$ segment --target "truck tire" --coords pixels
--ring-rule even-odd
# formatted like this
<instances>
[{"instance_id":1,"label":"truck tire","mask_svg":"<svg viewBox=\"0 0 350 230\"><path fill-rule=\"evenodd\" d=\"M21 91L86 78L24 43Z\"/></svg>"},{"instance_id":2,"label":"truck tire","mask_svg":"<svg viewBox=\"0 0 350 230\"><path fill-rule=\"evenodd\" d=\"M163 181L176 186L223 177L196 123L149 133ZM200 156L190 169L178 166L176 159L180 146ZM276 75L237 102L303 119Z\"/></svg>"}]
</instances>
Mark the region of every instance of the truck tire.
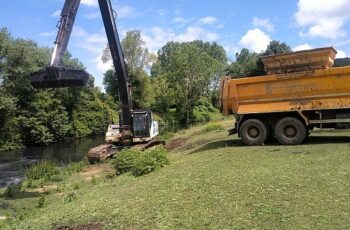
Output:
<instances>
[{"instance_id":1,"label":"truck tire","mask_svg":"<svg viewBox=\"0 0 350 230\"><path fill-rule=\"evenodd\" d=\"M246 145L259 145L263 144L266 140L268 136L268 127L265 122L257 119L248 119L241 124L239 129L239 133L242 140Z\"/></svg>"},{"instance_id":2,"label":"truck tire","mask_svg":"<svg viewBox=\"0 0 350 230\"><path fill-rule=\"evenodd\" d=\"M287 117L278 121L278 122L275 127L275 136L279 143L283 145L296 145L300 144L305 140L307 133L306 127L305 126L299 119L292 117Z\"/></svg>"}]
</instances>

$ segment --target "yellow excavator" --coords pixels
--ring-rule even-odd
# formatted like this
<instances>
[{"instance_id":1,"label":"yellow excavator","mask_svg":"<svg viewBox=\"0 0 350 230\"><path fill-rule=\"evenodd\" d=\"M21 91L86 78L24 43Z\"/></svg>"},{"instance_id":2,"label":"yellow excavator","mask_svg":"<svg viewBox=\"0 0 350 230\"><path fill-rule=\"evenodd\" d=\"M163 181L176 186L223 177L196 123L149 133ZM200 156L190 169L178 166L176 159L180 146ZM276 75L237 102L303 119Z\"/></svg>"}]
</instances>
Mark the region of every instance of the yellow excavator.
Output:
<instances>
[{"instance_id":1,"label":"yellow excavator","mask_svg":"<svg viewBox=\"0 0 350 230\"><path fill-rule=\"evenodd\" d=\"M126 147L133 147L141 150L159 144L164 144L153 139L158 135L158 122L153 120L153 116L150 110L132 110L131 89L123 53L114 17L112 5L110 0L98 0L100 10L104 25L109 46L119 86L118 91L120 100L121 110L119 114L119 125L109 125L105 138L106 144L98 146L89 150L87 157L91 163L100 161L105 159L116 153ZM55 42L55 46L49 66L37 72L31 74L31 84L36 88L54 88L63 87L86 86L89 79L89 74L83 70L67 69L62 67L62 62L63 56L66 50L80 3L80 0L66 0L63 7L60 20L58 26L58 33Z\"/></svg>"}]
</instances>

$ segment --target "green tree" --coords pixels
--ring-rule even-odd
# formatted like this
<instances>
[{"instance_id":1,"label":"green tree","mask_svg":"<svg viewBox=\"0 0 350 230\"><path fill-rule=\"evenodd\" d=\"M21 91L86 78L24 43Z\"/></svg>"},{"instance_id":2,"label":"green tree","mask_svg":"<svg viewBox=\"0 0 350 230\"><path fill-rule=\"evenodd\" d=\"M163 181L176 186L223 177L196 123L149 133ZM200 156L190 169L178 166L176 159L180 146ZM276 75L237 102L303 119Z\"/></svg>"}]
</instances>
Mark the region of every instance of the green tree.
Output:
<instances>
[{"instance_id":1,"label":"green tree","mask_svg":"<svg viewBox=\"0 0 350 230\"><path fill-rule=\"evenodd\" d=\"M164 78L167 83L167 87L175 94L174 105L176 109L176 115L181 123L188 124L193 121L193 110L197 100L202 96L208 96L210 91L211 84L222 70L222 66L220 62L213 57L198 41L181 43L174 42L170 42L163 47L158 53L158 60L154 65L152 72L153 78ZM156 98L163 96L158 94ZM168 105L168 109L172 105Z\"/></svg>"},{"instance_id":2,"label":"green tree","mask_svg":"<svg viewBox=\"0 0 350 230\"><path fill-rule=\"evenodd\" d=\"M254 76L256 76L264 74L263 67L259 59L260 56L256 53L255 52L251 53L248 49L243 48L240 53L236 53L236 60L229 65L226 70L226 75L236 78Z\"/></svg>"},{"instance_id":3,"label":"green tree","mask_svg":"<svg viewBox=\"0 0 350 230\"><path fill-rule=\"evenodd\" d=\"M290 47L286 43L273 40L267 47L265 51L259 54L254 52L250 52L248 49L244 48L240 51L242 52L236 54L236 60L229 65L226 70L226 75L238 78L240 77L259 76L265 74L263 63L259 60L261 56L281 54L282 53L287 53L292 51Z\"/></svg>"},{"instance_id":4,"label":"green tree","mask_svg":"<svg viewBox=\"0 0 350 230\"><path fill-rule=\"evenodd\" d=\"M0 150L7 150L21 147L22 144L28 146L45 145L62 140L68 137L92 135L103 133L115 114L108 97L103 97L101 93L93 84L93 78L90 79L89 87L85 88L42 89L38 90L33 88L30 83L30 74L46 66L49 62L52 51L52 49L39 47L35 42L28 40L17 38L13 38L6 29L0 29L0 146ZM85 68L79 60L72 58L71 54L67 52L64 57L63 63L66 68L83 69Z\"/></svg>"},{"instance_id":5,"label":"green tree","mask_svg":"<svg viewBox=\"0 0 350 230\"><path fill-rule=\"evenodd\" d=\"M155 60L154 54L151 54L145 46L145 43L142 39L140 31L136 30L128 31L125 38L123 39L121 43L124 55L126 62L127 70L129 78L132 88L132 102L135 109L142 109L147 108L151 105L154 98L150 86L150 80L145 70L149 68L151 62ZM117 103L118 99L118 81L115 74L113 70L108 70L105 74L103 82L106 92L106 93L114 98ZM104 50L103 61L111 60L110 51L108 47Z\"/></svg>"},{"instance_id":6,"label":"green tree","mask_svg":"<svg viewBox=\"0 0 350 230\"><path fill-rule=\"evenodd\" d=\"M286 44L286 43L275 40L272 41L271 40L267 48L261 55L263 56L270 55L274 55L279 54L292 52L292 51L291 47Z\"/></svg>"}]
</instances>

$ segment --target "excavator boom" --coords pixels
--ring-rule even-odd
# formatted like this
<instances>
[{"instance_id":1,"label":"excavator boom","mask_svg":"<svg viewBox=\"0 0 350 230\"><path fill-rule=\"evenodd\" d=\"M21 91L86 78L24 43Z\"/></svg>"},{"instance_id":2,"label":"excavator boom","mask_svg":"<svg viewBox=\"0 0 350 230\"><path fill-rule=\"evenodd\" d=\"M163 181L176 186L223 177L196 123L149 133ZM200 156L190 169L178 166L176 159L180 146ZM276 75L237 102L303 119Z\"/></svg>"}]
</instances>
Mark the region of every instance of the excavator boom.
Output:
<instances>
[{"instance_id":1,"label":"excavator boom","mask_svg":"<svg viewBox=\"0 0 350 230\"><path fill-rule=\"evenodd\" d=\"M129 85L128 81L128 77L121 45L119 38L117 29L113 15L113 11L112 6L110 0L98 0L99 5L105 29L112 58L119 85L118 89L119 91L119 96L121 103L121 115L122 132L124 132L123 136L126 137L131 130L132 123L131 118L131 97Z\"/></svg>"}]
</instances>

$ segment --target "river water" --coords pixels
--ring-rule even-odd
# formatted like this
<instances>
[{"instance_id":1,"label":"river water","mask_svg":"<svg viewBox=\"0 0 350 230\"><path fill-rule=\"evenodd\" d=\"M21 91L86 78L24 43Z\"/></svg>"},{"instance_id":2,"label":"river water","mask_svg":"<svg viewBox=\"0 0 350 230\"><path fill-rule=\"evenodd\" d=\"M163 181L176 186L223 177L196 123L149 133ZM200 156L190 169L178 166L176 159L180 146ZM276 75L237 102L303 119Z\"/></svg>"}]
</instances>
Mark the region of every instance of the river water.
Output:
<instances>
[{"instance_id":1,"label":"river water","mask_svg":"<svg viewBox=\"0 0 350 230\"><path fill-rule=\"evenodd\" d=\"M66 163L78 161L82 160L86 155L88 150L93 147L97 146L104 143L104 136L100 136L96 137L93 137L71 140L61 143L54 144L49 146L39 147L33 147L20 150L0 152L0 188L5 187L9 185L19 183L23 178L24 172L27 167L34 163L44 159L56 161L62 163Z\"/></svg>"}]
</instances>

